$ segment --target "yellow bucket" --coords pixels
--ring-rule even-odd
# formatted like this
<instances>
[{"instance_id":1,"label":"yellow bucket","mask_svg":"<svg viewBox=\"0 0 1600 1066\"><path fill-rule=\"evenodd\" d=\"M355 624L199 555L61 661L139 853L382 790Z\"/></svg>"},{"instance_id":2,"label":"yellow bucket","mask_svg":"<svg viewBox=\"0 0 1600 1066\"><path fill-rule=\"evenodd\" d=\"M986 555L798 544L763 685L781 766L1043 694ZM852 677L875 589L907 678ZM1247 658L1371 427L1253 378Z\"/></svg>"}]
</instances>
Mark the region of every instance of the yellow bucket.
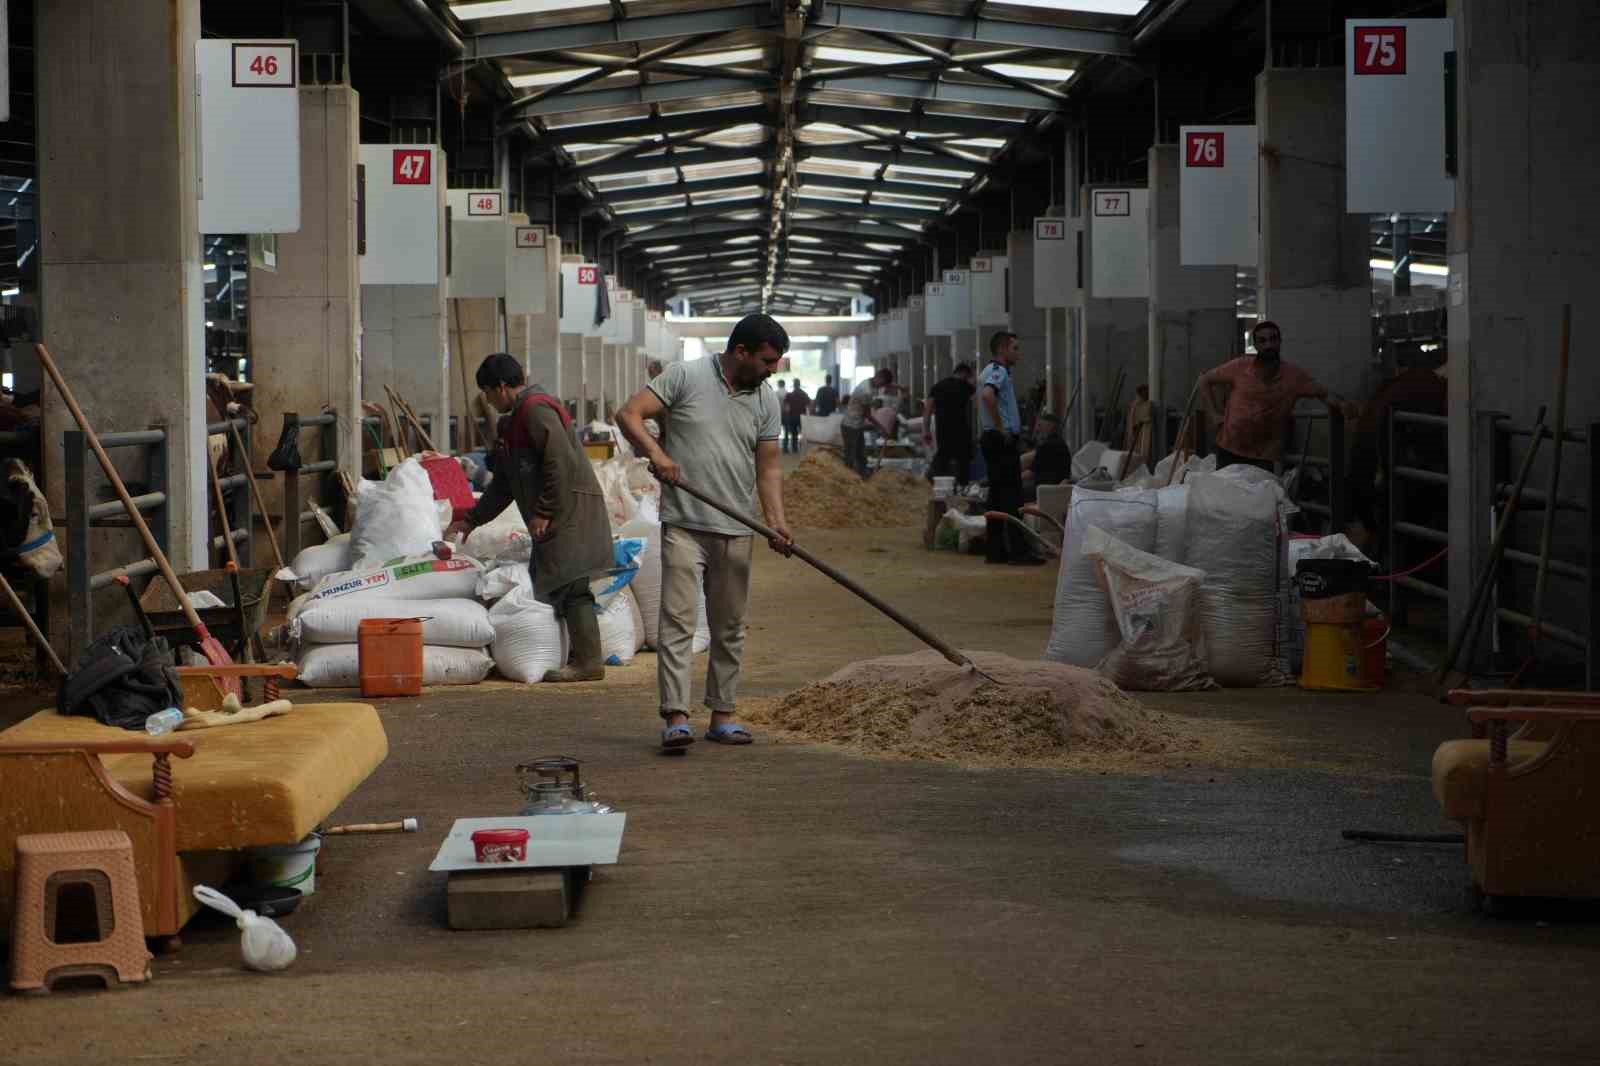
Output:
<instances>
[{"instance_id":1,"label":"yellow bucket","mask_svg":"<svg viewBox=\"0 0 1600 1066\"><path fill-rule=\"evenodd\" d=\"M1361 636L1361 625L1358 621L1350 623L1307 622L1302 671L1299 681L1301 689L1320 691L1371 692L1381 687L1362 679L1364 652Z\"/></svg>"}]
</instances>

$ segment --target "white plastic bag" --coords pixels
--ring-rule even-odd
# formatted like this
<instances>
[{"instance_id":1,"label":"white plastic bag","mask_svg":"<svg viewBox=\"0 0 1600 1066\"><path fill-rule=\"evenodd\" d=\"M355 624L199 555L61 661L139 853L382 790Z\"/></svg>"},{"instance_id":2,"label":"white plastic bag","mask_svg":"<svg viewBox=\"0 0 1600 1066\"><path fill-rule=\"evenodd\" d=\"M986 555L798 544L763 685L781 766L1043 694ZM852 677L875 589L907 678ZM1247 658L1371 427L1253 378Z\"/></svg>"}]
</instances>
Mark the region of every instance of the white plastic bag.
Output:
<instances>
[{"instance_id":1,"label":"white plastic bag","mask_svg":"<svg viewBox=\"0 0 1600 1066\"><path fill-rule=\"evenodd\" d=\"M662 568L661 563L661 528L659 523L649 521L641 514L618 531L623 538L636 538L644 541L644 549L637 555L638 570L630 586L636 599L642 622L641 636L646 646L654 647L656 643L661 593Z\"/></svg>"},{"instance_id":2,"label":"white plastic bag","mask_svg":"<svg viewBox=\"0 0 1600 1066\"><path fill-rule=\"evenodd\" d=\"M313 603L342 598L401 598L417 600L471 598L476 594L483 567L474 558L458 555L448 560L439 560L429 553L394 560L375 568L335 573L322 578L310 593L296 599L300 611L306 609ZM298 615L292 604L290 614L291 621Z\"/></svg>"},{"instance_id":3,"label":"white plastic bag","mask_svg":"<svg viewBox=\"0 0 1600 1066\"><path fill-rule=\"evenodd\" d=\"M196 885L192 893L198 901L235 919L237 927L242 930L241 951L245 967L256 971L269 972L284 970L294 962L297 955L297 948L291 937L272 919L259 916L252 910L242 909L230 899L214 889L204 885Z\"/></svg>"},{"instance_id":4,"label":"white plastic bag","mask_svg":"<svg viewBox=\"0 0 1600 1066\"><path fill-rule=\"evenodd\" d=\"M801 434L804 442L819 445L829 445L842 448L842 429L843 413L824 416L801 415Z\"/></svg>"},{"instance_id":5,"label":"white plastic bag","mask_svg":"<svg viewBox=\"0 0 1600 1066\"><path fill-rule=\"evenodd\" d=\"M430 477L415 456L393 467L384 481L362 480L357 491L357 511L351 535L351 548L355 568L379 565L394 558L427 552L443 536L439 510L436 506Z\"/></svg>"},{"instance_id":6,"label":"white plastic bag","mask_svg":"<svg viewBox=\"0 0 1600 1066\"><path fill-rule=\"evenodd\" d=\"M314 605L300 614L292 624L292 634L309 643L318 644L356 643L360 622L372 618L422 618L424 645L481 648L489 645L495 637L486 608L472 599L415 600L399 598L358 598L330 601Z\"/></svg>"},{"instance_id":7,"label":"white plastic bag","mask_svg":"<svg viewBox=\"0 0 1600 1066\"><path fill-rule=\"evenodd\" d=\"M512 590L501 598L489 611L489 618L494 627L494 641L491 649L497 671L508 679L525 683L540 683L547 671L562 668L567 655L564 629L550 605L537 601L530 585Z\"/></svg>"},{"instance_id":8,"label":"white plastic bag","mask_svg":"<svg viewBox=\"0 0 1600 1066\"><path fill-rule=\"evenodd\" d=\"M1096 665L1097 671L1128 691L1172 691L1216 688L1216 683L1209 677L1195 647L1195 600L1205 576L1204 572L1130 547L1093 525L1086 530L1082 556L1096 567L1097 580L1106 592L1121 642Z\"/></svg>"},{"instance_id":9,"label":"white plastic bag","mask_svg":"<svg viewBox=\"0 0 1600 1066\"><path fill-rule=\"evenodd\" d=\"M1118 633L1106 594L1096 578L1094 564L1082 556L1088 527L1096 526L1139 551L1150 551L1154 547L1157 523L1156 493L1145 491L1100 491L1075 487L1067 517L1065 538L1057 581L1052 630L1044 655L1045 660L1092 668L1118 643Z\"/></svg>"},{"instance_id":10,"label":"white plastic bag","mask_svg":"<svg viewBox=\"0 0 1600 1066\"><path fill-rule=\"evenodd\" d=\"M1198 602L1201 653L1213 678L1228 687L1264 687L1288 683L1287 668L1278 648L1281 573L1286 564L1280 555L1278 494L1282 491L1276 479L1230 476L1225 472L1189 476L1184 563L1206 572Z\"/></svg>"},{"instance_id":11,"label":"white plastic bag","mask_svg":"<svg viewBox=\"0 0 1600 1066\"><path fill-rule=\"evenodd\" d=\"M299 661L299 680L313 688L352 688L360 685L358 644L308 645ZM428 686L477 684L483 680L494 663L481 649L450 647L424 646L423 651L423 684Z\"/></svg>"},{"instance_id":12,"label":"white plastic bag","mask_svg":"<svg viewBox=\"0 0 1600 1066\"><path fill-rule=\"evenodd\" d=\"M528 563L531 554L532 540L517 505L513 503L492 520L468 533L463 546L464 553L487 564L510 562Z\"/></svg>"},{"instance_id":13,"label":"white plastic bag","mask_svg":"<svg viewBox=\"0 0 1600 1066\"><path fill-rule=\"evenodd\" d=\"M631 662L637 649L634 630L632 598L625 591L613 598L605 608L597 608L603 662L607 665L625 665Z\"/></svg>"},{"instance_id":14,"label":"white plastic bag","mask_svg":"<svg viewBox=\"0 0 1600 1066\"><path fill-rule=\"evenodd\" d=\"M329 574L350 570L353 562L350 534L341 533L322 544L314 545L301 550L290 564L275 575L278 580L295 582L300 592L311 589L317 581Z\"/></svg>"},{"instance_id":15,"label":"white plastic bag","mask_svg":"<svg viewBox=\"0 0 1600 1066\"><path fill-rule=\"evenodd\" d=\"M532 579L527 564L514 562L499 565L485 572L479 580L477 587L477 595L479 599L492 603L520 588L532 591Z\"/></svg>"}]
</instances>

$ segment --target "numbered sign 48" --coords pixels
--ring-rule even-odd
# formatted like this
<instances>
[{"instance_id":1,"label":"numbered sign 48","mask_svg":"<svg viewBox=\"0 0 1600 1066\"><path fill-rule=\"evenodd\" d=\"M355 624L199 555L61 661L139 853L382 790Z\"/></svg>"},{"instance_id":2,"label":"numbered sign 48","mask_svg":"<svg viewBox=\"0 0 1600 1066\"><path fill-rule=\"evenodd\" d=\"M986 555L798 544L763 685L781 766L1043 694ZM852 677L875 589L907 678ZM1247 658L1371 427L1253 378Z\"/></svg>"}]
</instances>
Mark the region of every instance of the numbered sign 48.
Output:
<instances>
[{"instance_id":1,"label":"numbered sign 48","mask_svg":"<svg viewBox=\"0 0 1600 1066\"><path fill-rule=\"evenodd\" d=\"M1114 190L1112 191L1098 191L1094 192L1093 213L1095 217L1125 217L1131 215L1131 195L1125 190Z\"/></svg>"},{"instance_id":2,"label":"numbered sign 48","mask_svg":"<svg viewBox=\"0 0 1600 1066\"><path fill-rule=\"evenodd\" d=\"M578 285L595 285L598 281L598 274L597 267L591 266L581 266L577 273Z\"/></svg>"},{"instance_id":3,"label":"numbered sign 48","mask_svg":"<svg viewBox=\"0 0 1600 1066\"><path fill-rule=\"evenodd\" d=\"M1204 131L1200 132L1189 132L1186 137L1185 162L1188 167L1225 167L1224 134L1219 131Z\"/></svg>"},{"instance_id":4,"label":"numbered sign 48","mask_svg":"<svg viewBox=\"0 0 1600 1066\"><path fill-rule=\"evenodd\" d=\"M393 154L393 185L431 185L431 152L424 149L396 149Z\"/></svg>"},{"instance_id":5,"label":"numbered sign 48","mask_svg":"<svg viewBox=\"0 0 1600 1066\"><path fill-rule=\"evenodd\" d=\"M1035 224L1035 240L1064 240L1066 229L1065 222L1061 220L1049 219L1036 219Z\"/></svg>"},{"instance_id":6,"label":"numbered sign 48","mask_svg":"<svg viewBox=\"0 0 1600 1066\"><path fill-rule=\"evenodd\" d=\"M1406 75L1406 28L1402 26L1363 26L1354 29L1354 75Z\"/></svg>"},{"instance_id":7,"label":"numbered sign 48","mask_svg":"<svg viewBox=\"0 0 1600 1066\"><path fill-rule=\"evenodd\" d=\"M277 42L265 43L237 42L232 45L232 83L234 87L271 87L296 88L296 73L295 46L289 43Z\"/></svg>"},{"instance_id":8,"label":"numbered sign 48","mask_svg":"<svg viewBox=\"0 0 1600 1066\"><path fill-rule=\"evenodd\" d=\"M468 216L498 216L502 214L502 194L498 191L486 191L471 193L467 202Z\"/></svg>"}]
</instances>

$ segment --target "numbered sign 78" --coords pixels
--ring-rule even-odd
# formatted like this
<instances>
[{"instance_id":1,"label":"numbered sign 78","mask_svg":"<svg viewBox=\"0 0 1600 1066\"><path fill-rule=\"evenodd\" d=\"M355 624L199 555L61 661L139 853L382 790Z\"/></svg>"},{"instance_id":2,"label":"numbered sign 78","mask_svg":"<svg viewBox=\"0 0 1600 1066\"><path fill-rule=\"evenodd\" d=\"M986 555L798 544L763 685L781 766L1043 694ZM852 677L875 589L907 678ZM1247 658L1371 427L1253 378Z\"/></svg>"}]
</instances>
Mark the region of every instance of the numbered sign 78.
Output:
<instances>
[{"instance_id":1,"label":"numbered sign 78","mask_svg":"<svg viewBox=\"0 0 1600 1066\"><path fill-rule=\"evenodd\" d=\"M1402 26L1359 26L1354 29L1353 71L1357 75L1404 75L1406 71L1406 28Z\"/></svg>"},{"instance_id":2,"label":"numbered sign 78","mask_svg":"<svg viewBox=\"0 0 1600 1066\"><path fill-rule=\"evenodd\" d=\"M1224 167L1224 135L1218 131L1188 132L1186 140L1185 159L1187 167Z\"/></svg>"}]
</instances>

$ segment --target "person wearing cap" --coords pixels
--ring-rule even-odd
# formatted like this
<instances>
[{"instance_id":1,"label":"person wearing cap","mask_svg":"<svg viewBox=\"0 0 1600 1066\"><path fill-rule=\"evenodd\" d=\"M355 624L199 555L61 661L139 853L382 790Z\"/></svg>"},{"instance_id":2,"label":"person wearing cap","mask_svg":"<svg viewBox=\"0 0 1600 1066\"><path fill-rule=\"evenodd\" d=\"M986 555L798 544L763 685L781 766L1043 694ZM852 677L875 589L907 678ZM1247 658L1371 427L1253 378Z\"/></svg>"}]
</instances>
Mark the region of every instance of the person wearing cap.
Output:
<instances>
[{"instance_id":1,"label":"person wearing cap","mask_svg":"<svg viewBox=\"0 0 1600 1066\"><path fill-rule=\"evenodd\" d=\"M1272 472L1282 457L1285 424L1298 398L1317 398L1350 417L1355 413L1352 405L1335 397L1306 370L1281 360L1282 334L1277 323L1261 320L1252 331L1256 354L1238 357L1202 374L1198 382L1202 399L1214 416L1218 416L1217 391L1223 394L1220 413L1221 425L1216 437L1217 469L1242 462Z\"/></svg>"},{"instance_id":2,"label":"person wearing cap","mask_svg":"<svg viewBox=\"0 0 1600 1066\"><path fill-rule=\"evenodd\" d=\"M609 513L592 465L577 441L568 412L557 400L536 387L527 387L521 362L505 352L486 356L476 373L476 384L495 410L506 415L495 462L493 479L472 511L448 527L446 540L491 521L514 501L532 539L530 566L534 595L566 622L571 646L571 663L545 673L544 682L600 681L605 675L603 650L590 580L614 566Z\"/></svg>"},{"instance_id":3,"label":"person wearing cap","mask_svg":"<svg viewBox=\"0 0 1600 1066\"><path fill-rule=\"evenodd\" d=\"M712 716L705 740L727 744L749 744L753 736L735 717L746 625L752 550L751 529L675 486L683 482L742 512L758 498L767 524L776 535L768 544L786 556L794 545L784 513L780 451L781 419L777 397L766 383L790 345L786 331L770 316L753 313L737 323L722 354L674 363L626 402L617 417L619 427L662 482L662 583L657 646L658 685L663 749L684 747L696 739L689 725L693 637L702 587L711 642L704 701ZM645 421L667 414L659 443L645 428Z\"/></svg>"},{"instance_id":4,"label":"person wearing cap","mask_svg":"<svg viewBox=\"0 0 1600 1066\"><path fill-rule=\"evenodd\" d=\"M1044 485L1058 485L1069 479L1071 472L1071 451L1061 435L1059 418L1048 409L1038 416L1035 424L1034 447L1021 455L1025 500L1036 501L1038 488Z\"/></svg>"}]
</instances>

